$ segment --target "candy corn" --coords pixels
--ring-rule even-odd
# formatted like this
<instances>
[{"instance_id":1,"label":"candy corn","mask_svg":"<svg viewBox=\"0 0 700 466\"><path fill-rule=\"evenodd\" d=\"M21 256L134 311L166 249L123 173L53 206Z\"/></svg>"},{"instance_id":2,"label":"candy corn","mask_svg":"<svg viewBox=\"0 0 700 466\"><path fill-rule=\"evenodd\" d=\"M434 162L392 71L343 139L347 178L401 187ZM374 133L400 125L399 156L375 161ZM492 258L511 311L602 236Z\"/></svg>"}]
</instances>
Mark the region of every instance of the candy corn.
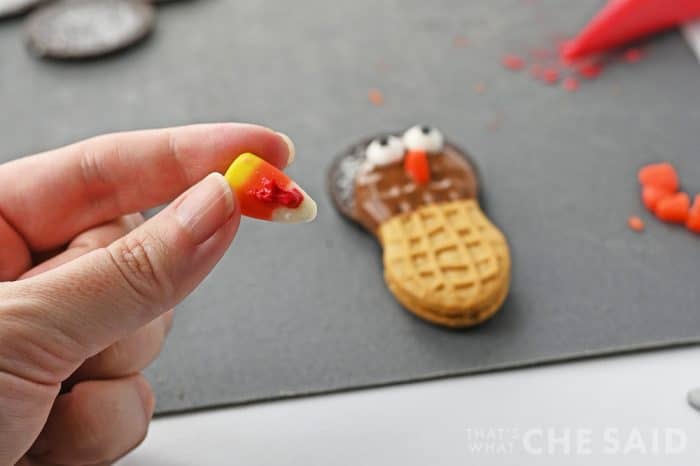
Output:
<instances>
[{"instance_id":1,"label":"candy corn","mask_svg":"<svg viewBox=\"0 0 700 466\"><path fill-rule=\"evenodd\" d=\"M236 194L243 215L259 219L285 223L292 223L309 222L315 218L317 211L316 203L293 181L280 170L252 153L246 153L237 157L225 173L225 177Z\"/></svg>"}]
</instances>

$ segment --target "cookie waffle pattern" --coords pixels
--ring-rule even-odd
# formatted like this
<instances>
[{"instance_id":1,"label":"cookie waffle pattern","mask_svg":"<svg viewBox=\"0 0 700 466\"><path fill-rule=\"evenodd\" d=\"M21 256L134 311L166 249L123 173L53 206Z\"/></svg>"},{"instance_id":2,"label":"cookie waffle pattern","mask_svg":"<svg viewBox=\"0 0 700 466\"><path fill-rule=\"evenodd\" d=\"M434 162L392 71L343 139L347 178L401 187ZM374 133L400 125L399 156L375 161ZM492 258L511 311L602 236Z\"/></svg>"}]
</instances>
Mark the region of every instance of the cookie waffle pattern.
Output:
<instances>
[{"instance_id":1,"label":"cookie waffle pattern","mask_svg":"<svg viewBox=\"0 0 700 466\"><path fill-rule=\"evenodd\" d=\"M495 299L492 303L483 308L466 312L462 315L449 316L424 307L420 301L417 301L407 294L394 283L387 282L388 286L398 301L406 308L421 318L432 323L444 326L456 328L464 328L473 326L483 322L491 317L498 311L505 300L508 293L508 284L509 278L507 278L502 291Z\"/></svg>"},{"instance_id":2,"label":"cookie waffle pattern","mask_svg":"<svg viewBox=\"0 0 700 466\"><path fill-rule=\"evenodd\" d=\"M510 262L507 243L503 234L491 224L481 210L475 199L438 203L424 206L414 211L395 216L380 226L379 235L384 247L385 280L399 301L418 315L434 322L452 326L468 326L481 322L496 312L505 298L509 286Z\"/></svg>"}]
</instances>

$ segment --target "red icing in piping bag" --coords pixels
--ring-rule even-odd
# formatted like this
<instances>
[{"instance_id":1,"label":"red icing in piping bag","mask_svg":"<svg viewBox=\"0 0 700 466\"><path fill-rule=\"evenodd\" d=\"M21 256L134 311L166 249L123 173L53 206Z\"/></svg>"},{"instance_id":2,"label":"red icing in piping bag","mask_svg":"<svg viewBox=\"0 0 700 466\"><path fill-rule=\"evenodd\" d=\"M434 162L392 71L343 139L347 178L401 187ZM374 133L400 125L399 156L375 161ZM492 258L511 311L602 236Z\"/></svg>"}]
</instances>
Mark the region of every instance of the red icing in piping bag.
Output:
<instances>
[{"instance_id":1,"label":"red icing in piping bag","mask_svg":"<svg viewBox=\"0 0 700 466\"><path fill-rule=\"evenodd\" d=\"M622 45L650 34L682 24L700 16L700 0L610 0L606 6L599 12L577 37L564 47L561 57L571 60L593 53L605 51Z\"/></svg>"}]
</instances>

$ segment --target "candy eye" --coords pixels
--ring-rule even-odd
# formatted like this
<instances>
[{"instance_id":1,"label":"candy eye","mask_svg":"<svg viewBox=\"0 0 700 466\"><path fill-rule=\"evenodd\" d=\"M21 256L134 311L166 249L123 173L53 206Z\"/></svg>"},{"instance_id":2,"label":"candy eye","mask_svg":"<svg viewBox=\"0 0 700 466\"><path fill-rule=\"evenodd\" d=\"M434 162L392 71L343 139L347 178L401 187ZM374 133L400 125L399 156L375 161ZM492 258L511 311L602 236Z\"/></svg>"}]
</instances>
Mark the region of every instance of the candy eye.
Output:
<instances>
[{"instance_id":1,"label":"candy eye","mask_svg":"<svg viewBox=\"0 0 700 466\"><path fill-rule=\"evenodd\" d=\"M395 136L387 136L373 140L368 146L366 150L366 157L370 164L379 166L386 165L400 161L403 158L405 149L402 140Z\"/></svg>"},{"instance_id":2,"label":"candy eye","mask_svg":"<svg viewBox=\"0 0 700 466\"><path fill-rule=\"evenodd\" d=\"M427 125L417 125L408 129L403 136L403 142L406 148L410 151L412 150L423 151L434 154L442 151L444 144L444 138L441 132L435 128Z\"/></svg>"}]
</instances>

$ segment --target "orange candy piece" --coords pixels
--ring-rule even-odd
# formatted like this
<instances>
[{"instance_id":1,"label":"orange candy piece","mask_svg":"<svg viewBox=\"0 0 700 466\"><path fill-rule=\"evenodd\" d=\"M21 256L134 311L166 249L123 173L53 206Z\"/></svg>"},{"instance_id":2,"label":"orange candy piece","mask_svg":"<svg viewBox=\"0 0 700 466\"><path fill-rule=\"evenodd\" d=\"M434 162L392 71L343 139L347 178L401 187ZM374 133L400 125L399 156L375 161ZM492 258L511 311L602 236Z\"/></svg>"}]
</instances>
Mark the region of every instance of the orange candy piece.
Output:
<instances>
[{"instance_id":1,"label":"orange candy piece","mask_svg":"<svg viewBox=\"0 0 700 466\"><path fill-rule=\"evenodd\" d=\"M688 193L676 193L660 200L656 206L655 213L660 220L671 223L686 223L689 216L690 204L690 199Z\"/></svg>"},{"instance_id":2,"label":"orange candy piece","mask_svg":"<svg viewBox=\"0 0 700 466\"><path fill-rule=\"evenodd\" d=\"M686 225L687 229L693 232L700 234L700 193L695 198L694 203L692 207L689 212L688 217L686 221Z\"/></svg>"},{"instance_id":3,"label":"orange candy piece","mask_svg":"<svg viewBox=\"0 0 700 466\"><path fill-rule=\"evenodd\" d=\"M404 164L404 168L411 176L416 184L421 185L427 183L430 179L430 169L426 152L422 151L408 151L405 157Z\"/></svg>"},{"instance_id":4,"label":"orange candy piece","mask_svg":"<svg viewBox=\"0 0 700 466\"><path fill-rule=\"evenodd\" d=\"M642 232L644 230L645 226L644 222L640 217L636 216L630 216L628 219L628 224L629 228L633 230L638 232Z\"/></svg>"},{"instance_id":5,"label":"orange candy piece","mask_svg":"<svg viewBox=\"0 0 700 466\"><path fill-rule=\"evenodd\" d=\"M642 201L646 208L652 212L654 212L660 200L661 200L674 194L674 193L668 191L657 187L649 185L650 186L643 186L642 191Z\"/></svg>"},{"instance_id":6,"label":"orange candy piece","mask_svg":"<svg viewBox=\"0 0 700 466\"><path fill-rule=\"evenodd\" d=\"M368 97L371 103L376 106L382 106L384 103L384 97L382 93L379 89L370 89L368 95Z\"/></svg>"},{"instance_id":7,"label":"orange candy piece","mask_svg":"<svg viewBox=\"0 0 700 466\"><path fill-rule=\"evenodd\" d=\"M679 176L674 167L668 161L644 166L638 172L638 179L642 186L642 201L646 208L653 212L657 218L665 222L672 223L684 224L688 230L700 234L700 194L696 195L692 208L689 195L683 192L678 192L679 186ZM630 217L627 222L630 228L640 232L644 227L643 222L637 217Z\"/></svg>"},{"instance_id":8,"label":"orange candy piece","mask_svg":"<svg viewBox=\"0 0 700 466\"><path fill-rule=\"evenodd\" d=\"M652 186L673 193L677 192L679 187L679 177L674 167L669 162L662 162L662 163L646 165L639 170L638 175L639 182L645 187Z\"/></svg>"}]
</instances>

